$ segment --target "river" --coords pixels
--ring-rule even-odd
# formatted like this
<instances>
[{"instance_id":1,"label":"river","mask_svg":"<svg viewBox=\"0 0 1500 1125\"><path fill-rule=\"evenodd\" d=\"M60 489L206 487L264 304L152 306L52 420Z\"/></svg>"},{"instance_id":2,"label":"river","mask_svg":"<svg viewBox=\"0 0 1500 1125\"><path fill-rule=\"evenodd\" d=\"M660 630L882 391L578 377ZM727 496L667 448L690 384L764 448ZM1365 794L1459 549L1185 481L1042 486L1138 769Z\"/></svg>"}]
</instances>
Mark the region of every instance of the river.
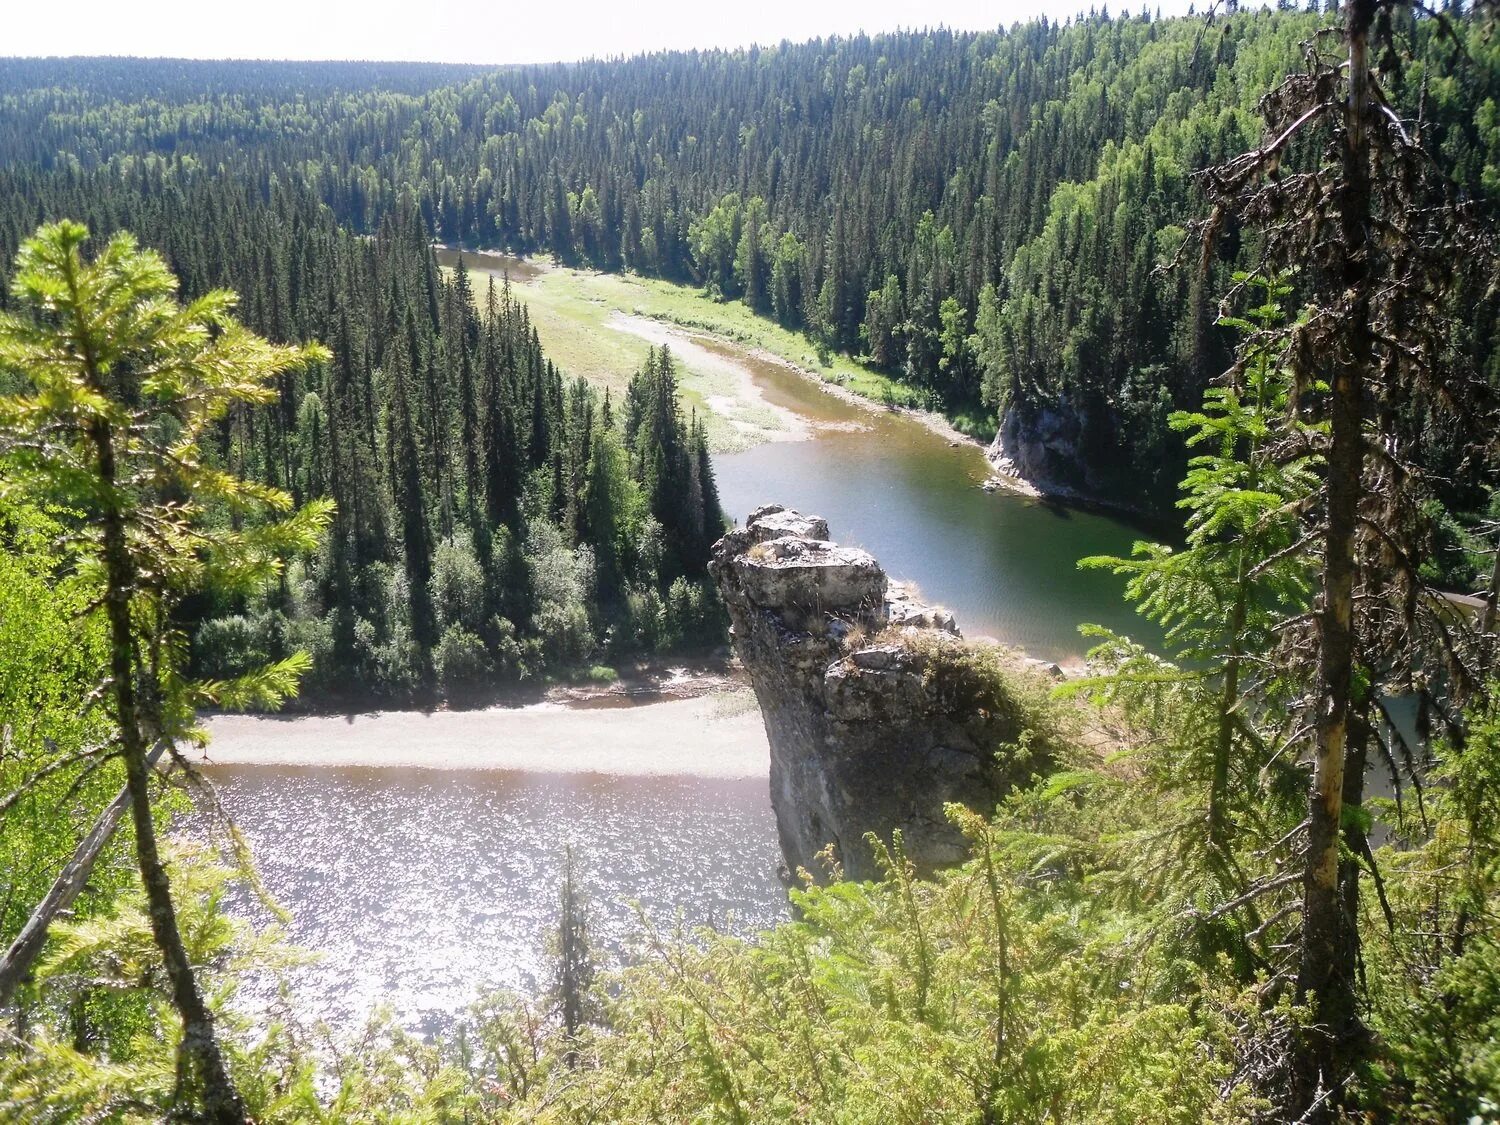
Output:
<instances>
[{"instance_id":1,"label":"river","mask_svg":"<svg viewBox=\"0 0 1500 1125\"><path fill-rule=\"evenodd\" d=\"M574 848L592 942L600 962L617 965L642 934L633 902L660 928L710 926L748 936L785 917L784 894L777 872L779 853L764 780L500 771L237 765L212 769L225 805L250 842L263 883L292 914L288 937L319 960L288 973L296 1009L345 1032L355 1029L377 1005L386 1005L401 1025L419 1031L439 1030L474 1000L478 989L506 988L534 996L550 985L548 943L556 923L565 847ZM273 981L254 979L246 997L258 1005L273 999ZM236 909L264 918L247 893L234 899Z\"/></svg>"},{"instance_id":2,"label":"river","mask_svg":"<svg viewBox=\"0 0 1500 1125\"><path fill-rule=\"evenodd\" d=\"M347 1030L377 1003L389 1004L403 1025L424 1031L443 1026L484 986L535 993L547 985L546 940L556 917L556 892L565 846L576 849L601 961L618 964L640 933L635 905L657 925L710 925L749 935L787 916L757 725L749 735L754 768L715 773L691 764L697 750L707 757L727 735L709 719L670 726L657 705L633 709L636 726L649 714L663 716L659 740L689 761L677 775L613 768L610 734L591 728L575 741L598 745L598 770L554 769L543 764L556 733L542 717L495 709L455 736L476 754L523 739L544 756L521 769L473 769L472 752L445 756L436 739L395 716L358 720L403 748L395 757L339 757L337 765L287 764L290 758L316 762L333 737L301 719L222 729L226 746L261 746L238 763L210 767L226 805L252 846L267 887L293 914L289 937L322 959L291 974L296 1006ZM686 363L705 352L740 369L764 401L798 416L798 440L777 441L714 457L725 512L740 523L754 506L773 501L827 517L835 539L869 548L893 577L914 581L927 598L950 606L966 634L989 635L1048 659L1073 663L1085 649L1076 627L1086 620L1128 630L1138 625L1120 600L1118 579L1075 568L1081 555L1128 552L1136 532L1105 516L978 487L989 474L979 447L953 441L910 416L843 400L787 366L730 343L651 322L650 333L671 335ZM532 265L468 256L471 266L509 273L523 300ZM455 769L411 768L429 752ZM649 753L653 731L630 735ZM643 332L625 315L615 330ZM357 747L365 734L342 740Z\"/></svg>"},{"instance_id":3,"label":"river","mask_svg":"<svg viewBox=\"0 0 1500 1125\"><path fill-rule=\"evenodd\" d=\"M815 431L812 440L764 444L714 459L716 479L726 513L739 522L758 504L774 502L826 517L835 540L868 548L892 577L915 582L926 598L951 608L965 634L991 636L1042 658L1074 665L1089 647L1077 628L1087 621L1125 632L1140 631L1140 622L1121 598L1121 581L1106 572L1080 572L1076 560L1096 554L1128 554L1139 533L1109 516L979 486L991 475L981 449L969 441L954 443L910 415L852 404L832 395L780 363L754 356L742 357L768 400L833 425Z\"/></svg>"},{"instance_id":4,"label":"river","mask_svg":"<svg viewBox=\"0 0 1500 1125\"><path fill-rule=\"evenodd\" d=\"M978 487L991 475L979 445L966 441L955 444L911 415L844 400L785 364L728 341L705 336L619 308L601 331L628 333L655 344L670 343L683 366L736 367L765 402L808 422L792 429L812 433L810 440L764 442L744 451L715 455L715 475L726 514L740 523L755 506L772 501L826 517L835 539L870 549L893 577L915 582L926 597L951 608L965 634L991 636L1049 660L1076 664L1088 647L1077 626L1088 622L1139 635L1143 625L1121 598L1121 581L1106 572L1080 572L1076 560L1095 554L1128 554L1140 532L1104 514ZM542 266L502 255L464 253L470 269L496 277L508 275L522 301ZM458 255L442 250L440 260L451 267Z\"/></svg>"}]
</instances>

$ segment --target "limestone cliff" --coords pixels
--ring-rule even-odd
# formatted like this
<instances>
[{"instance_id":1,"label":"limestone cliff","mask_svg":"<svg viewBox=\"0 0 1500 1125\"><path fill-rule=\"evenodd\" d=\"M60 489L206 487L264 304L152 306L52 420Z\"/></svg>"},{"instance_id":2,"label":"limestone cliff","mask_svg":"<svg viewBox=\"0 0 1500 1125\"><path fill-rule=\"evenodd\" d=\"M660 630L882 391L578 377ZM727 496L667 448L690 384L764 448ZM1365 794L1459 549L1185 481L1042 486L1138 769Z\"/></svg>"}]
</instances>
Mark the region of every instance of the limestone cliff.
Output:
<instances>
[{"instance_id":1,"label":"limestone cliff","mask_svg":"<svg viewBox=\"0 0 1500 1125\"><path fill-rule=\"evenodd\" d=\"M1110 413L1075 409L1068 401L1023 412L1013 407L1004 412L994 438L986 450L986 458L998 477L1017 483L1022 492L1091 505L1138 516L1159 517L1171 511L1170 502L1185 465L1182 445L1173 442L1149 452L1100 435L1120 434L1122 423Z\"/></svg>"},{"instance_id":2,"label":"limestone cliff","mask_svg":"<svg viewBox=\"0 0 1500 1125\"><path fill-rule=\"evenodd\" d=\"M753 512L745 525L718 542L710 567L732 617L735 649L750 674L768 733L771 755L771 796L788 868L824 874L817 854L831 843L849 878L869 878L879 873L864 835L872 831L885 840L899 827L911 859L924 871L957 861L966 854L963 838L944 815L944 804L955 801L986 813L1035 761L1019 764L1006 750L1035 722L1036 674L1002 669L1002 653L964 643L951 613L920 603L864 550L833 543L825 520L770 505ZM1046 739L1037 738L1032 749L1045 756Z\"/></svg>"}]
</instances>

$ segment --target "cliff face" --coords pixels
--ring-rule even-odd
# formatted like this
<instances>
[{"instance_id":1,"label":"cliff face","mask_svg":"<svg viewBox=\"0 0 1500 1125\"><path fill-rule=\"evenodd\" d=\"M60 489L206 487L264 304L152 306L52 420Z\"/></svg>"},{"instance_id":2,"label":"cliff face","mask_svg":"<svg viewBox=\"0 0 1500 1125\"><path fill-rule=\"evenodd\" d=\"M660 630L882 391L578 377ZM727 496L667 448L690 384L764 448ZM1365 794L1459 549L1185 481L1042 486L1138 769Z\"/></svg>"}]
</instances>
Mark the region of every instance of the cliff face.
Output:
<instances>
[{"instance_id":1,"label":"cliff face","mask_svg":"<svg viewBox=\"0 0 1500 1125\"><path fill-rule=\"evenodd\" d=\"M1012 409L1006 412L986 455L992 467L1006 475L1013 475L1031 483L1043 492L1067 495L1076 492L1097 492L1108 487L1107 482L1089 479L1087 463L1080 457L1078 447L1079 421L1070 411L1041 410L1023 426L1019 411Z\"/></svg>"},{"instance_id":2,"label":"cliff face","mask_svg":"<svg viewBox=\"0 0 1500 1125\"><path fill-rule=\"evenodd\" d=\"M879 874L864 834L873 832L886 840L899 827L910 859L925 871L963 859L964 839L944 816L944 803L957 802L988 813L1015 779L1016 763L996 755L1026 727L1026 710L1001 683L995 652L966 646L950 613L918 602L865 551L832 543L826 521L770 505L752 513L746 525L719 541L710 567L732 617L735 647L751 677L768 733L771 755L771 795L787 866L823 875L818 853L831 843L849 878L864 879Z\"/></svg>"},{"instance_id":3,"label":"cliff face","mask_svg":"<svg viewBox=\"0 0 1500 1125\"><path fill-rule=\"evenodd\" d=\"M1024 412L1014 407L1006 410L985 456L998 475L1021 483L1026 491L1058 498L1073 499L1132 514L1156 517L1170 512L1177 482L1185 469L1184 445L1174 439L1148 450L1139 445L1129 446L1111 436L1124 433L1128 425L1106 411L1078 409L1066 401Z\"/></svg>"}]
</instances>

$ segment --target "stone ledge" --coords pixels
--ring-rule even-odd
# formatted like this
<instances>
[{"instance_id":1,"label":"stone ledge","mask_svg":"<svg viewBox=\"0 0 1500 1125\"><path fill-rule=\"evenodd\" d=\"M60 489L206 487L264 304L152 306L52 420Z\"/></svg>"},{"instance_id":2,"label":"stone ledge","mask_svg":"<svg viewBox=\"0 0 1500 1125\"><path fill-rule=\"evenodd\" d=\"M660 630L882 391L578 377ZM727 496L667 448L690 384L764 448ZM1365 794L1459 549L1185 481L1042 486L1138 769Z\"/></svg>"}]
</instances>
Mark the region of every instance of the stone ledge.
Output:
<instances>
[{"instance_id":1,"label":"stone ledge","mask_svg":"<svg viewBox=\"0 0 1500 1125\"><path fill-rule=\"evenodd\" d=\"M989 813L1014 780L996 752L1019 737L1013 707L977 706L959 667L981 650L965 642L950 611L923 603L908 585L891 581L870 553L832 542L826 521L772 504L754 511L744 528L730 532L716 545L710 566L731 616L735 647L754 685L771 747L771 797L788 869L821 872L817 854L833 843L850 878L873 878L879 874L864 836L871 832L887 840L899 828L912 861L926 871L963 857L966 844L943 810L952 801Z\"/></svg>"}]
</instances>

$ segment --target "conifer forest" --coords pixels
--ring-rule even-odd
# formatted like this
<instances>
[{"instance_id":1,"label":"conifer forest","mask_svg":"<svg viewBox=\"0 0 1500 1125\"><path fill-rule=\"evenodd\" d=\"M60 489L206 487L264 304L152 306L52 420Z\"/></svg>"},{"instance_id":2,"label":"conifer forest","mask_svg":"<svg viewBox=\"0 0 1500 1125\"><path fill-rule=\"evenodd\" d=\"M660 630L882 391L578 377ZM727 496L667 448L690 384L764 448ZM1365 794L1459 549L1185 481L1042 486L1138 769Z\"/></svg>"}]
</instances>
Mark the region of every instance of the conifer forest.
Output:
<instances>
[{"instance_id":1,"label":"conifer forest","mask_svg":"<svg viewBox=\"0 0 1500 1125\"><path fill-rule=\"evenodd\" d=\"M0 58L0 1123L953 1122L1500 1122L1500 11L1491 0L1285 2L1166 15L1089 10L978 32L931 28L537 65L77 57Z\"/></svg>"}]
</instances>

